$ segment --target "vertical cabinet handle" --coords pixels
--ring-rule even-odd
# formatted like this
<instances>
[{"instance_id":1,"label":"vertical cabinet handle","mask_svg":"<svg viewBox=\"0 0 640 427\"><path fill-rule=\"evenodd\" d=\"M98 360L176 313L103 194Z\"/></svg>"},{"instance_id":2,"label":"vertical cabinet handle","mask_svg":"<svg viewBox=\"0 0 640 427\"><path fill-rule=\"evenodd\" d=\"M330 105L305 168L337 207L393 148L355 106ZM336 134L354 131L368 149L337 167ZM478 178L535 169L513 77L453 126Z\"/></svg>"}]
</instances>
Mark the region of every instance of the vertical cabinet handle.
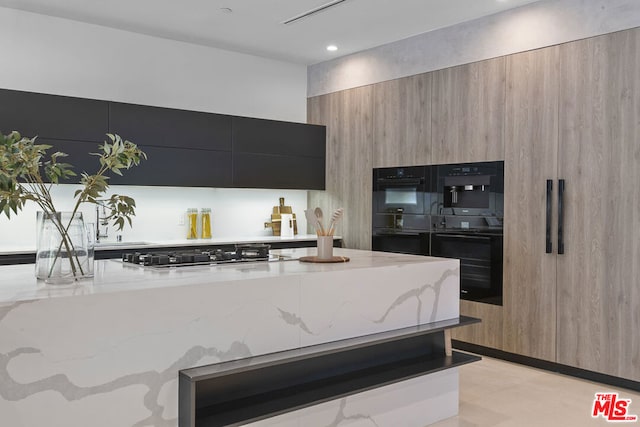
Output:
<instances>
[{"instance_id":1,"label":"vertical cabinet handle","mask_svg":"<svg viewBox=\"0 0 640 427\"><path fill-rule=\"evenodd\" d=\"M548 254L552 253L551 223L552 209L552 197L553 181L549 179L550 180L546 180L546 253Z\"/></svg>"},{"instance_id":2,"label":"vertical cabinet handle","mask_svg":"<svg viewBox=\"0 0 640 427\"><path fill-rule=\"evenodd\" d=\"M564 254L564 247L563 224L563 202L565 186L565 179L559 179L558 182L558 254Z\"/></svg>"}]
</instances>

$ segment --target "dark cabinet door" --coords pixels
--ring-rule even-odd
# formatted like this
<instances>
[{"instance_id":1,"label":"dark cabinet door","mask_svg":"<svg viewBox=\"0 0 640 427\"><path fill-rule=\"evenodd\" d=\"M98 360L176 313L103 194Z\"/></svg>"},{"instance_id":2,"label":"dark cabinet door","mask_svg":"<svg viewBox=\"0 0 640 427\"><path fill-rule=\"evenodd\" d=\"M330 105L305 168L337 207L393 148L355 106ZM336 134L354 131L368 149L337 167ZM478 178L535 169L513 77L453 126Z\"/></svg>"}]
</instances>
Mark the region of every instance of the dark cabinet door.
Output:
<instances>
[{"instance_id":1,"label":"dark cabinet door","mask_svg":"<svg viewBox=\"0 0 640 427\"><path fill-rule=\"evenodd\" d=\"M173 109L111 102L109 109L109 130L141 146L147 146L185 148L222 151L231 151L231 116Z\"/></svg>"},{"instance_id":2,"label":"dark cabinet door","mask_svg":"<svg viewBox=\"0 0 640 427\"><path fill-rule=\"evenodd\" d=\"M142 147L141 148L149 158L128 170L122 170L122 176L111 174L109 180L109 184L128 185L212 187L230 187L232 182L231 175L231 153L206 150L179 149L164 147ZM44 144L53 145L48 154L58 151L68 154L62 161L74 165L73 170L78 175L62 183L75 184L80 182L80 173L85 172L91 175L97 172L100 166L98 157L90 154L99 152L99 143L91 142L52 140L40 137L39 142Z\"/></svg>"},{"instance_id":3,"label":"dark cabinet door","mask_svg":"<svg viewBox=\"0 0 640 427\"><path fill-rule=\"evenodd\" d=\"M105 140L108 129L108 102L102 101L61 96L9 90L0 90L0 131L5 134L15 130L28 137L37 136L41 138L65 140L101 142Z\"/></svg>"},{"instance_id":4,"label":"dark cabinet door","mask_svg":"<svg viewBox=\"0 0 640 427\"><path fill-rule=\"evenodd\" d=\"M304 189L310 189L325 190L325 159L321 158L271 155L248 153L233 153L233 186L243 188Z\"/></svg>"},{"instance_id":5,"label":"dark cabinet door","mask_svg":"<svg viewBox=\"0 0 640 427\"><path fill-rule=\"evenodd\" d=\"M142 162L137 166L123 172L123 176L111 175L110 184L120 184L158 186L209 187L230 187L232 183L231 176L231 152L227 151L197 150L165 147L140 146L147 155L148 159Z\"/></svg>"},{"instance_id":6,"label":"dark cabinet door","mask_svg":"<svg viewBox=\"0 0 640 427\"><path fill-rule=\"evenodd\" d=\"M258 188L308 189L324 190L325 186L325 167L326 127L314 125L239 117L233 117L233 187Z\"/></svg>"},{"instance_id":7,"label":"dark cabinet door","mask_svg":"<svg viewBox=\"0 0 640 427\"><path fill-rule=\"evenodd\" d=\"M68 163L73 166L73 171L78 175L60 183L75 184L80 182L82 171L91 175L96 173L100 167L98 156L89 154L99 152L99 143L95 142L79 141L56 140L45 138L38 138L38 143L53 146L46 152L50 155L56 152L63 152L69 156L57 160L60 162Z\"/></svg>"},{"instance_id":8,"label":"dark cabinet door","mask_svg":"<svg viewBox=\"0 0 640 427\"><path fill-rule=\"evenodd\" d=\"M324 126L241 117L233 117L233 152L275 154L293 156L314 157L325 158L326 131Z\"/></svg>"}]
</instances>

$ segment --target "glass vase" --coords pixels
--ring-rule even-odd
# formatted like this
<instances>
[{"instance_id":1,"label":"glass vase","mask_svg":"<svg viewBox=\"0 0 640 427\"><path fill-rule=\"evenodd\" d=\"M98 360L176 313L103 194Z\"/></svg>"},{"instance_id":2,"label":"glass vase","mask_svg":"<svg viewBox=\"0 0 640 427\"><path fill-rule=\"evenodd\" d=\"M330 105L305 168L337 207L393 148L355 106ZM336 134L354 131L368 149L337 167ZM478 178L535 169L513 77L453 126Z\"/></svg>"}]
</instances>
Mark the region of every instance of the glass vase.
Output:
<instances>
[{"instance_id":1,"label":"glass vase","mask_svg":"<svg viewBox=\"0 0 640 427\"><path fill-rule=\"evenodd\" d=\"M36 277L50 284L68 284L80 279L93 277L93 266L94 260L92 243L81 213L62 212L54 213L48 213L40 211L37 215L37 228Z\"/></svg>"}]
</instances>

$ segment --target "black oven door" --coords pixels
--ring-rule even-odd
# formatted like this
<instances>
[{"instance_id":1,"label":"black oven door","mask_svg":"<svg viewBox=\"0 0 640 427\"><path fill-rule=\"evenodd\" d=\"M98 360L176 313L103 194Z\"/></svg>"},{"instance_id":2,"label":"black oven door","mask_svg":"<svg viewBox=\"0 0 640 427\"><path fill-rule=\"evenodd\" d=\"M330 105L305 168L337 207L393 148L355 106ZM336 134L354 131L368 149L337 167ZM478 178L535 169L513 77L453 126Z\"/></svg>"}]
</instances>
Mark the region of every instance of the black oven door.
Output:
<instances>
[{"instance_id":1,"label":"black oven door","mask_svg":"<svg viewBox=\"0 0 640 427\"><path fill-rule=\"evenodd\" d=\"M446 232L431 234L431 255L441 257L460 259L460 299L502 305L502 288L503 282L502 278L503 262L503 234L480 234L472 232Z\"/></svg>"},{"instance_id":2,"label":"black oven door","mask_svg":"<svg viewBox=\"0 0 640 427\"><path fill-rule=\"evenodd\" d=\"M374 195L376 206L376 212L381 213L401 212L405 214L424 214L425 183L423 178L407 178L405 179L379 179L376 184Z\"/></svg>"},{"instance_id":3,"label":"black oven door","mask_svg":"<svg viewBox=\"0 0 640 427\"><path fill-rule=\"evenodd\" d=\"M372 250L377 251L422 255L427 255L429 252L429 234L417 232L415 233L394 233L374 232L372 239Z\"/></svg>"},{"instance_id":4,"label":"black oven door","mask_svg":"<svg viewBox=\"0 0 640 427\"><path fill-rule=\"evenodd\" d=\"M374 212L382 214L394 213L409 214L419 214L421 215L425 213L425 204L426 191L430 181L426 176L426 169L423 165L414 167L390 168L382 168L374 169L374 201Z\"/></svg>"}]
</instances>

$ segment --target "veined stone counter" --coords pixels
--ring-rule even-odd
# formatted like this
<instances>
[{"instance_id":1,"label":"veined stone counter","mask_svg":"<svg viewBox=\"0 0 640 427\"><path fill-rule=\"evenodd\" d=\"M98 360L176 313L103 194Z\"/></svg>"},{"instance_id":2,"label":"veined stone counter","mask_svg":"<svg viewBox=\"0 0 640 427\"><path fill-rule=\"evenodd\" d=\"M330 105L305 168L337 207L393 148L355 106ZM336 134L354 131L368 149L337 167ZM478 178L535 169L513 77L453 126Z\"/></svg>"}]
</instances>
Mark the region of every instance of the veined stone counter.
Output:
<instances>
[{"instance_id":1,"label":"veined stone counter","mask_svg":"<svg viewBox=\"0 0 640 427\"><path fill-rule=\"evenodd\" d=\"M351 257L351 262L338 264L312 264L295 261L238 264L159 270L126 265L114 260L97 261L94 280L67 287L44 286L35 280L32 265L0 266L0 412L3 424L14 427L51 425L78 426L177 426L177 373L180 369L301 347L459 317L459 264L457 260L335 248L334 254ZM443 416L453 416L457 410L457 368L436 374L449 404ZM315 254L315 247L273 251L296 257ZM350 410L344 398L336 403L342 415ZM409 387L421 387L413 379Z\"/></svg>"}]
</instances>

